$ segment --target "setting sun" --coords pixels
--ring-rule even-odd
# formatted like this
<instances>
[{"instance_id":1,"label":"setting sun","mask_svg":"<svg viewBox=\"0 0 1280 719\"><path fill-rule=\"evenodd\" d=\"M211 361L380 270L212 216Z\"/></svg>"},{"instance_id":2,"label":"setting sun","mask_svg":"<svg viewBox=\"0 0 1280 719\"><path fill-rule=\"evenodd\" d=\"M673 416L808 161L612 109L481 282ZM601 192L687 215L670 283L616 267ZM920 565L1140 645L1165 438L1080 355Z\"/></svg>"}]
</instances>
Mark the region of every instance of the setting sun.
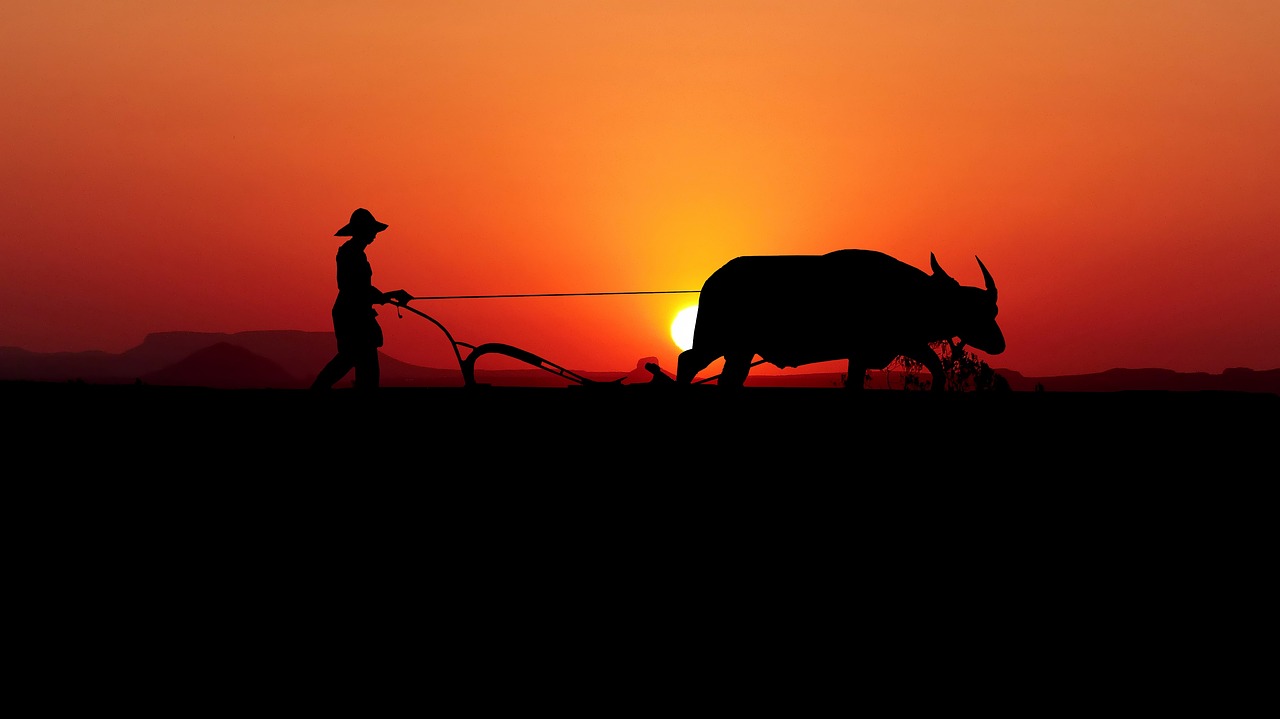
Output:
<instances>
[{"instance_id":1,"label":"setting sun","mask_svg":"<svg viewBox=\"0 0 1280 719\"><path fill-rule=\"evenodd\" d=\"M694 330L698 306L694 305L681 310L675 317L671 326L671 337L682 352L692 347Z\"/></svg>"}]
</instances>

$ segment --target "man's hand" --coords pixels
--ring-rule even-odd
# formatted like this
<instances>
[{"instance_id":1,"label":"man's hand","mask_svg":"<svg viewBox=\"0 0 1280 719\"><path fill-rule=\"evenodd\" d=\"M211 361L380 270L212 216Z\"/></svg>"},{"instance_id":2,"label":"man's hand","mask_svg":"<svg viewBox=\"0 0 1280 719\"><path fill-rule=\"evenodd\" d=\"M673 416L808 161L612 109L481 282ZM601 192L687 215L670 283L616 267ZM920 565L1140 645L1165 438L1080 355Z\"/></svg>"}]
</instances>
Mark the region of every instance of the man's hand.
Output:
<instances>
[{"instance_id":1,"label":"man's hand","mask_svg":"<svg viewBox=\"0 0 1280 719\"><path fill-rule=\"evenodd\" d=\"M399 289L394 291L387 293L388 300L393 301L397 304L406 304L412 300L413 296L404 289Z\"/></svg>"}]
</instances>

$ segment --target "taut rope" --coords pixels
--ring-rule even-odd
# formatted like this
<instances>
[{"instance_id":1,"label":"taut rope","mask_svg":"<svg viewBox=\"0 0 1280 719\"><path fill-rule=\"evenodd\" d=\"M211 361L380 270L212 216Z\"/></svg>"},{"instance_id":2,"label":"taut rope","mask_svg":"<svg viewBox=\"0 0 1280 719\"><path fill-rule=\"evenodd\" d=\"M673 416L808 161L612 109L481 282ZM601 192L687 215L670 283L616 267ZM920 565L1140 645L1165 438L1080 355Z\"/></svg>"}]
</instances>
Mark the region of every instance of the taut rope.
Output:
<instances>
[{"instance_id":1,"label":"taut rope","mask_svg":"<svg viewBox=\"0 0 1280 719\"><path fill-rule=\"evenodd\" d=\"M429 296L422 297L412 296L411 300L438 300L471 299L514 298L587 296L618 295L672 294L687 293L697 293L701 290L673 290L669 291L650 291L559 293L498 294L482 295Z\"/></svg>"}]
</instances>

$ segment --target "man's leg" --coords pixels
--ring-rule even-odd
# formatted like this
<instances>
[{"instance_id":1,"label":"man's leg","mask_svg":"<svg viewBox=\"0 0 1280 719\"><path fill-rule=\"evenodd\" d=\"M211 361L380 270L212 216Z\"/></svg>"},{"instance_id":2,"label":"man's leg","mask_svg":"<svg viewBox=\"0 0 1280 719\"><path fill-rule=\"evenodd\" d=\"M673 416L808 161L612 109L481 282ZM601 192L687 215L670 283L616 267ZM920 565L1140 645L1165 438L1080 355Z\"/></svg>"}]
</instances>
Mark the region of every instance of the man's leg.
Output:
<instances>
[{"instance_id":1,"label":"man's leg","mask_svg":"<svg viewBox=\"0 0 1280 719\"><path fill-rule=\"evenodd\" d=\"M328 390L354 367L354 364L349 356L339 351L326 365L317 376L311 386L312 390Z\"/></svg>"}]
</instances>

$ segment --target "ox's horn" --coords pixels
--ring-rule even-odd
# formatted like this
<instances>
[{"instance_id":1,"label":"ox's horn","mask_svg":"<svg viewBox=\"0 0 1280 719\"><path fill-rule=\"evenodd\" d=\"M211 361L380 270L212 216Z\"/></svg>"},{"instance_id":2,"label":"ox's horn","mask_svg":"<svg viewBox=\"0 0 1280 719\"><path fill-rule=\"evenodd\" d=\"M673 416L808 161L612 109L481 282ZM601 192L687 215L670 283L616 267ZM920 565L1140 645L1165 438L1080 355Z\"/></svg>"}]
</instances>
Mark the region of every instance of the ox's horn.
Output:
<instances>
[{"instance_id":1,"label":"ox's horn","mask_svg":"<svg viewBox=\"0 0 1280 719\"><path fill-rule=\"evenodd\" d=\"M943 278L948 278L949 276L940 266L937 261L934 253L931 252L930 257L930 264L934 275Z\"/></svg>"},{"instance_id":2,"label":"ox's horn","mask_svg":"<svg viewBox=\"0 0 1280 719\"><path fill-rule=\"evenodd\" d=\"M992 301L995 301L997 297L997 288L991 275L978 257L975 255L977 261L983 274L986 288L990 292Z\"/></svg>"}]
</instances>

